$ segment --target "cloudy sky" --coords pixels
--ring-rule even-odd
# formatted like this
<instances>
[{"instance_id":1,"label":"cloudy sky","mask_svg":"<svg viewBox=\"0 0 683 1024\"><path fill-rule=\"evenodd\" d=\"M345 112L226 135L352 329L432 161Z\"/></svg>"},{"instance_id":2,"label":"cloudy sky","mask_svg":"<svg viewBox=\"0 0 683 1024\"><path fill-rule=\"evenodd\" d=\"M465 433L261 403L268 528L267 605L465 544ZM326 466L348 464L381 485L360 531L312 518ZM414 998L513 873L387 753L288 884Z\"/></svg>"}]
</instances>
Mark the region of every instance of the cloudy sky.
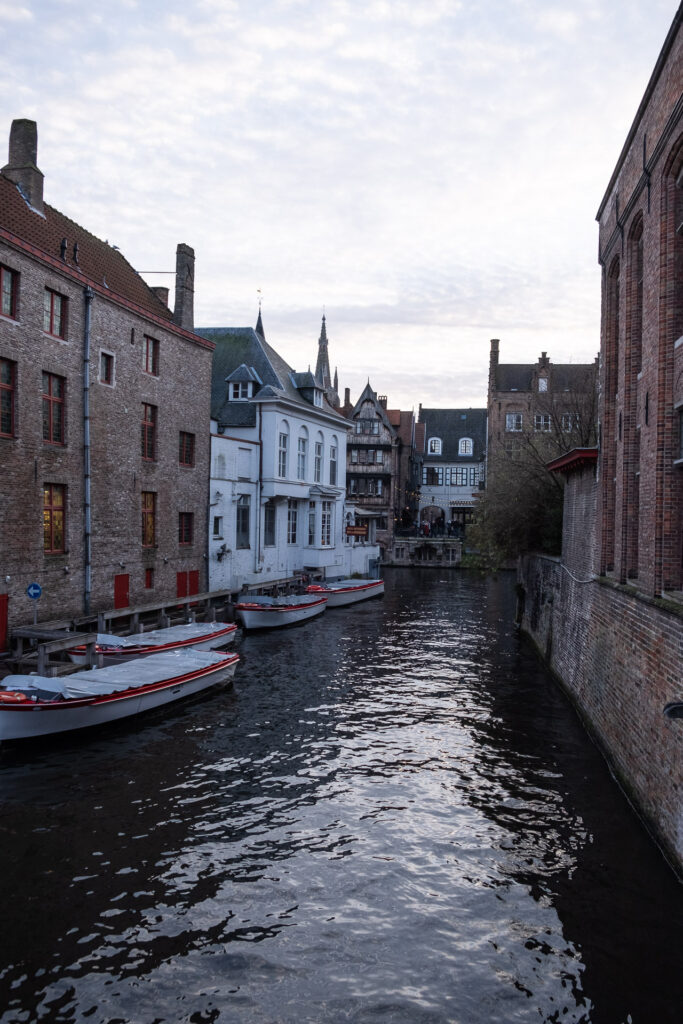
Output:
<instances>
[{"instance_id":1,"label":"cloudy sky","mask_svg":"<svg viewBox=\"0 0 683 1024\"><path fill-rule=\"evenodd\" d=\"M500 337L502 362L534 361L543 349L557 362L589 362L599 349L599 276L595 214L674 14L675 0L210 0L0 0L0 28L6 43L0 68L0 106L6 140L13 117L36 119L47 201L120 249L150 284L171 284L177 241L192 244L197 254L196 326L253 326L261 290L266 337L297 371L315 363L322 311L326 312L331 361L354 400L367 381L395 407L484 405L490 337Z\"/></svg>"}]
</instances>

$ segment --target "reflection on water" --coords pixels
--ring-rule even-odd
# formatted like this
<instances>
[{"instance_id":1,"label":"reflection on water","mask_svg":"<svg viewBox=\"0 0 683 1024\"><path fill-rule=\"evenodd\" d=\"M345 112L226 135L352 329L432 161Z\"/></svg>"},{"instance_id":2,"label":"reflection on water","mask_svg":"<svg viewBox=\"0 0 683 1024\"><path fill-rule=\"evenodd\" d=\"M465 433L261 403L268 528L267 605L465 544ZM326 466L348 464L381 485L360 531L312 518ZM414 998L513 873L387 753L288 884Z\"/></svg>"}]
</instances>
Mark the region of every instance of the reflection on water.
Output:
<instances>
[{"instance_id":1,"label":"reflection on water","mask_svg":"<svg viewBox=\"0 0 683 1024\"><path fill-rule=\"evenodd\" d=\"M385 599L333 611L294 630L242 637L234 689L80 738L0 752L0 827L3 892L0 1022L318 1022L592 1022L596 1024L678 1024L681 1018L682 889L643 832L560 692L512 628L512 580L483 581L466 575L400 570L388 575Z\"/></svg>"}]
</instances>

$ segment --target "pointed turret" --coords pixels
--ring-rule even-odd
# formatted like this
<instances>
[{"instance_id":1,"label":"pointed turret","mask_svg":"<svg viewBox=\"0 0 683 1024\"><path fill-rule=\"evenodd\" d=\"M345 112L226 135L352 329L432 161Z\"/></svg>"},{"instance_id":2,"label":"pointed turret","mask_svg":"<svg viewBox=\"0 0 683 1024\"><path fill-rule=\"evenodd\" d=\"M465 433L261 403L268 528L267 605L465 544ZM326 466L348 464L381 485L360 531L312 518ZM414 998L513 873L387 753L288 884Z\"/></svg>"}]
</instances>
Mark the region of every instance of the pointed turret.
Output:
<instances>
[{"instance_id":1,"label":"pointed turret","mask_svg":"<svg viewBox=\"0 0 683 1024\"><path fill-rule=\"evenodd\" d=\"M315 376L320 386L326 389L331 388L331 378L328 351L328 342L326 330L326 319L323 313L321 332L318 344L318 353Z\"/></svg>"},{"instance_id":2,"label":"pointed turret","mask_svg":"<svg viewBox=\"0 0 683 1024\"><path fill-rule=\"evenodd\" d=\"M259 309L257 321L255 329L256 333L265 341L265 336L262 319L261 307L259 302Z\"/></svg>"}]
</instances>

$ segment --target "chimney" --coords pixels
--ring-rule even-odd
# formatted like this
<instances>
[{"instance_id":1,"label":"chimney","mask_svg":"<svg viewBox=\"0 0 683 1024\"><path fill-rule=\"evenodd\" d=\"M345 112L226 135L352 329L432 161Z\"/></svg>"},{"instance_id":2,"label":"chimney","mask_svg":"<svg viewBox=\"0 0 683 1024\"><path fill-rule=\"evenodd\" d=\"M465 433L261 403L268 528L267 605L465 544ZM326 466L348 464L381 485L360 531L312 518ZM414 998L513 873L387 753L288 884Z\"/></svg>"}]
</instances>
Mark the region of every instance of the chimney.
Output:
<instances>
[{"instance_id":1,"label":"chimney","mask_svg":"<svg viewBox=\"0 0 683 1024\"><path fill-rule=\"evenodd\" d=\"M173 316L173 320L175 324L189 331L194 331L194 269L195 257L194 250L183 242L177 245L176 262L175 305Z\"/></svg>"},{"instance_id":2,"label":"chimney","mask_svg":"<svg viewBox=\"0 0 683 1024\"><path fill-rule=\"evenodd\" d=\"M34 211L44 216L43 199L43 175L37 167L37 125L35 121L24 119L15 119L12 123L9 141L9 154L8 163L2 170L2 174L17 185L26 201Z\"/></svg>"},{"instance_id":3,"label":"chimney","mask_svg":"<svg viewBox=\"0 0 683 1024\"><path fill-rule=\"evenodd\" d=\"M344 393L344 406L349 408L350 404L350 388L345 386Z\"/></svg>"},{"instance_id":4,"label":"chimney","mask_svg":"<svg viewBox=\"0 0 683 1024\"><path fill-rule=\"evenodd\" d=\"M379 396L378 397L378 403L385 411L387 408L387 396L383 396L381 395Z\"/></svg>"},{"instance_id":5,"label":"chimney","mask_svg":"<svg viewBox=\"0 0 683 1024\"><path fill-rule=\"evenodd\" d=\"M490 358L489 369L488 392L488 399L491 400L492 393L497 390L497 371L499 359L499 339L491 339L490 344Z\"/></svg>"},{"instance_id":6,"label":"chimney","mask_svg":"<svg viewBox=\"0 0 683 1024\"><path fill-rule=\"evenodd\" d=\"M164 305L164 306L168 308L169 291L169 287L157 286L150 288L157 296Z\"/></svg>"}]
</instances>

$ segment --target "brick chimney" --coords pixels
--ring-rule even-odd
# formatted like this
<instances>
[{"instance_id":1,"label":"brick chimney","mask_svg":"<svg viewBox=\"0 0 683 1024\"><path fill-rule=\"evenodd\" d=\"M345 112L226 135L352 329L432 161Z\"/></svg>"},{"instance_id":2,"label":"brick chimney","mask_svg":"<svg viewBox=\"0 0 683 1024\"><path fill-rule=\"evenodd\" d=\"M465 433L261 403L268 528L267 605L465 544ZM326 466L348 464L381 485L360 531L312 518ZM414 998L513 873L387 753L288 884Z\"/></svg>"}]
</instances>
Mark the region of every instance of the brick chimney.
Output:
<instances>
[{"instance_id":1,"label":"brick chimney","mask_svg":"<svg viewBox=\"0 0 683 1024\"><path fill-rule=\"evenodd\" d=\"M488 390L489 402L492 392L497 391L497 371L499 360L499 339L491 339L490 344L490 354L489 373Z\"/></svg>"},{"instance_id":2,"label":"brick chimney","mask_svg":"<svg viewBox=\"0 0 683 1024\"><path fill-rule=\"evenodd\" d=\"M168 307L169 291L169 287L159 286L151 286L151 291L155 293L160 300L164 305L164 306Z\"/></svg>"},{"instance_id":3,"label":"brick chimney","mask_svg":"<svg viewBox=\"0 0 683 1024\"><path fill-rule=\"evenodd\" d=\"M194 331L194 271L195 257L194 250L183 242L177 245L176 260L175 303L173 318L174 323L183 328L190 331Z\"/></svg>"},{"instance_id":4,"label":"brick chimney","mask_svg":"<svg viewBox=\"0 0 683 1024\"><path fill-rule=\"evenodd\" d=\"M10 133L8 163L2 170L2 174L16 184L27 202L34 211L44 216L43 199L43 175L37 167L37 125L35 121L24 119L15 119L12 123Z\"/></svg>"}]
</instances>

